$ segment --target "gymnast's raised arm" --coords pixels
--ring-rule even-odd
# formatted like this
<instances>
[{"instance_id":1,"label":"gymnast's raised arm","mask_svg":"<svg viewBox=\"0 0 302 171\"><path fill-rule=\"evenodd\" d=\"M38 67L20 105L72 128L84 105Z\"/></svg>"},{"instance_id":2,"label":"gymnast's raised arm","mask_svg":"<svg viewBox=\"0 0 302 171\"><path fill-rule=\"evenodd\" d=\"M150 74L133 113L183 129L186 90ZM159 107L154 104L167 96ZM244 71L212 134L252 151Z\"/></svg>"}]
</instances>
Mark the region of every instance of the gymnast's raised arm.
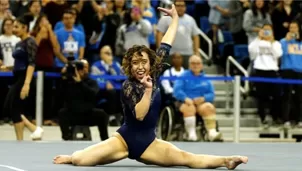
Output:
<instances>
[{"instance_id":1,"label":"gymnast's raised arm","mask_svg":"<svg viewBox=\"0 0 302 171\"><path fill-rule=\"evenodd\" d=\"M178 26L178 22L179 18L176 10L174 4L173 4L171 9L167 9L159 7L158 9L163 12L168 16L172 17L172 20L169 27L168 28L167 32L166 32L161 41L161 44L165 44L172 45L173 41L174 42Z\"/></svg>"}]
</instances>

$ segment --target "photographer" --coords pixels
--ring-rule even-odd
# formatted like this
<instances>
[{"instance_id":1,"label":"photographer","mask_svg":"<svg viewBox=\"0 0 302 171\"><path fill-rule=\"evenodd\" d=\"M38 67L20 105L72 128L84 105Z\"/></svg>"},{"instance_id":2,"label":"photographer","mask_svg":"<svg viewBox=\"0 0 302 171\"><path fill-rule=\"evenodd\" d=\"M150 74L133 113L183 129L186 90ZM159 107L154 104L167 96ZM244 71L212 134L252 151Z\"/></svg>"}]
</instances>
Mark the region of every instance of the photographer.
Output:
<instances>
[{"instance_id":1,"label":"photographer","mask_svg":"<svg viewBox=\"0 0 302 171\"><path fill-rule=\"evenodd\" d=\"M96 81L89 78L89 65L86 60L74 61L70 60L66 66L62 69L63 87L64 93L65 107L59 111L59 122L63 140L71 140L72 134L70 127L75 125L92 126L97 125L100 133L101 140L104 140L108 138L108 116L103 110L95 108L96 103L96 99L99 88Z\"/></svg>"}]
</instances>

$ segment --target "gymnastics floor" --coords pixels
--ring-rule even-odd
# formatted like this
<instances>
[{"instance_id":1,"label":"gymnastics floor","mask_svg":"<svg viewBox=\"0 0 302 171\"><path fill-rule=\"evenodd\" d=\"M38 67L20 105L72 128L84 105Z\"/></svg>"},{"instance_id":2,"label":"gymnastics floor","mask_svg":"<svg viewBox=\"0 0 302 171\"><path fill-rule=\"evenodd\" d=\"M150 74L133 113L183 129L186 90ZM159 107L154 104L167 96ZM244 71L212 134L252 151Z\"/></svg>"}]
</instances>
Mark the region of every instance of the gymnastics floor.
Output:
<instances>
[{"instance_id":1,"label":"gymnastics floor","mask_svg":"<svg viewBox=\"0 0 302 171\"><path fill-rule=\"evenodd\" d=\"M126 159L109 165L92 167L77 167L70 165L56 165L52 164L52 158L58 154L70 154L74 151L84 148L95 143L91 142L27 142L3 141L0 144L0 171L103 171L149 171L158 170L187 171L191 169L181 167L165 168L155 166L145 165L132 160ZM241 165L235 170L244 171L302 171L302 143L242 143L238 144L228 143L183 143L176 142L175 145L190 152L199 153L219 155L228 155L239 154L249 156L249 163ZM222 167L216 170L227 170ZM205 169L205 171L210 170L214 170L216 169Z\"/></svg>"}]
</instances>

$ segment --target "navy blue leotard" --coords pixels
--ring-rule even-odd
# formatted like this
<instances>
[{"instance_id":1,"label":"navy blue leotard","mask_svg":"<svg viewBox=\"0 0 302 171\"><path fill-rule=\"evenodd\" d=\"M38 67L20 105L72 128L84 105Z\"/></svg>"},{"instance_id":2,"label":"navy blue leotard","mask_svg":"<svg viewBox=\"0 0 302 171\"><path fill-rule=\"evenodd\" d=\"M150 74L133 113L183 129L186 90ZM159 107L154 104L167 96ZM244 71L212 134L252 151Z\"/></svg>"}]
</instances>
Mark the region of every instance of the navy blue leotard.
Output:
<instances>
[{"instance_id":1,"label":"navy blue leotard","mask_svg":"<svg viewBox=\"0 0 302 171\"><path fill-rule=\"evenodd\" d=\"M152 97L150 107L148 112L143 121L136 120L135 106L141 99L144 93L144 87L138 80L134 79L127 79L123 84L121 94L121 100L123 109L124 119L124 124L116 131L121 135L125 141L128 147L129 154L128 158L138 160L147 148L154 140L156 137L156 127L160 111L161 99L160 93L158 85L158 79L163 68L162 61L156 68L156 73L152 74L153 86ZM170 45L162 43L160 47L157 52L158 57L162 59L162 60L168 58L171 47Z\"/></svg>"}]
</instances>

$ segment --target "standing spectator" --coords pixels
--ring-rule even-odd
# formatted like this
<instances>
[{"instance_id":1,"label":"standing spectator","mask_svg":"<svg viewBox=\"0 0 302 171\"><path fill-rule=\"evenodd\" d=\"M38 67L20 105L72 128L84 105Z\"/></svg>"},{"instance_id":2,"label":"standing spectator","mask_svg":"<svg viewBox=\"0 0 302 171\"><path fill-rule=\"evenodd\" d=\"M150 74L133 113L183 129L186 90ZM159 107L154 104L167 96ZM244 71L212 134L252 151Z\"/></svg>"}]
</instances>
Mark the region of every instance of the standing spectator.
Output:
<instances>
[{"instance_id":1,"label":"standing spectator","mask_svg":"<svg viewBox=\"0 0 302 171\"><path fill-rule=\"evenodd\" d=\"M122 86L122 81L118 80L104 80L101 78L99 78L98 81L99 86L101 90L100 89L100 94L101 98L107 99L104 106L106 111L111 117L110 122L111 121L115 119L119 124L118 120L119 121L121 117L120 95L120 90ZM115 76L119 76L123 75L120 64L116 61L114 59L112 51L110 47L111 46L104 46L100 51L100 55L101 59L93 64L91 70L91 74L96 75Z\"/></svg>"},{"instance_id":2,"label":"standing spectator","mask_svg":"<svg viewBox=\"0 0 302 171\"><path fill-rule=\"evenodd\" d=\"M255 0L252 5L251 8L244 13L243 26L244 30L245 30L248 37L248 44L252 42L258 36L258 32L260 31L264 24L272 24L270 15L268 12L268 4L266 1L262 0Z\"/></svg>"},{"instance_id":3,"label":"standing spectator","mask_svg":"<svg viewBox=\"0 0 302 171\"><path fill-rule=\"evenodd\" d=\"M74 28L75 18L73 11L69 9L64 12L63 17L64 28L58 29L60 30L55 31L55 33L58 39L58 41L60 45L61 51L66 58L69 57L73 57L76 59L83 59L84 55L85 42L85 38L83 33ZM64 60L64 62L61 61L61 59L57 58L55 60L55 66L58 68L62 68L67 61L68 60Z\"/></svg>"},{"instance_id":4,"label":"standing spectator","mask_svg":"<svg viewBox=\"0 0 302 171\"><path fill-rule=\"evenodd\" d=\"M10 1L10 9L12 10L12 14L17 17L18 17L24 14L29 12L29 6L30 0L18 0L16 1Z\"/></svg>"},{"instance_id":5,"label":"standing spectator","mask_svg":"<svg viewBox=\"0 0 302 171\"><path fill-rule=\"evenodd\" d=\"M67 0L54 0L56 1L51 1L47 3L45 7L43 8L43 12L46 14L49 21L53 29L55 27L56 23L62 20L63 12L69 8L69 4L65 1Z\"/></svg>"},{"instance_id":6,"label":"standing spectator","mask_svg":"<svg viewBox=\"0 0 302 171\"><path fill-rule=\"evenodd\" d=\"M174 43L173 43L171 51L171 54L179 52L183 56L184 60L183 64L184 68L188 68L188 58L194 54L199 56L200 40L199 36L200 30L198 27L194 18L184 12L186 12L186 2L183 0L176 0L175 3L174 2L179 18L179 24L177 32ZM172 20L170 17L164 16L160 18L160 19L157 26L157 33L156 35L157 47L159 47L162 38L164 34L167 30L169 25ZM171 57L169 60L171 61Z\"/></svg>"},{"instance_id":7,"label":"standing spectator","mask_svg":"<svg viewBox=\"0 0 302 171\"><path fill-rule=\"evenodd\" d=\"M0 3L0 28L2 28L2 23L5 18L14 18L10 10L10 5L9 0L1 0ZM1 31L0 29L0 33L1 35Z\"/></svg>"},{"instance_id":8,"label":"standing spectator","mask_svg":"<svg viewBox=\"0 0 302 171\"><path fill-rule=\"evenodd\" d=\"M300 23L296 22L297 21L292 21L289 25L289 31L284 38L280 41L282 46L283 52L281 59L281 74L282 78L289 79L298 79L298 80L302 79L302 57L301 53L302 41L301 37L302 33ZM283 97L282 110L284 123L284 127L288 129L291 127L290 119L294 119L298 121L298 127L302 127L302 84L284 84L283 91ZM296 114L297 114L296 118L290 117L291 110L293 107L297 108ZM296 92L293 97L293 91Z\"/></svg>"},{"instance_id":9,"label":"standing spectator","mask_svg":"<svg viewBox=\"0 0 302 171\"><path fill-rule=\"evenodd\" d=\"M75 21L74 28L83 33L84 35L85 33L84 28L80 21L79 14L79 13L76 7L72 7L71 10L71 12L72 10L75 18ZM64 28L64 26L63 21L58 21L60 22L57 22L54 28L54 31L56 31L62 28Z\"/></svg>"},{"instance_id":10,"label":"standing spectator","mask_svg":"<svg viewBox=\"0 0 302 171\"><path fill-rule=\"evenodd\" d=\"M123 21L123 18L125 13L127 9L125 0L114 0L115 4L116 13L119 14L120 18L121 16L121 21Z\"/></svg>"},{"instance_id":11,"label":"standing spectator","mask_svg":"<svg viewBox=\"0 0 302 171\"><path fill-rule=\"evenodd\" d=\"M255 76L258 77L279 78L278 70L279 70L278 64L278 60L281 56L283 52L282 51L281 45L279 41L275 40L272 25L265 24L259 32L259 36L249 44L249 51L251 59L254 65L253 68L255 71ZM257 102L258 114L260 115L261 121L264 127L267 127L271 124L266 116L265 111L268 107L270 112L269 112L273 119L277 123L280 119L280 110L278 107L280 103L281 90L279 84L259 82L255 83L257 95Z\"/></svg>"},{"instance_id":12,"label":"standing spectator","mask_svg":"<svg viewBox=\"0 0 302 171\"><path fill-rule=\"evenodd\" d=\"M289 25L290 22L296 17L298 13L292 7L292 1L294 0L281 0L283 1L279 1L278 5L275 7L272 13L272 20L274 31L275 36L276 40L280 40L285 37L288 31Z\"/></svg>"},{"instance_id":13,"label":"standing spectator","mask_svg":"<svg viewBox=\"0 0 302 171\"><path fill-rule=\"evenodd\" d=\"M0 37L0 71L10 71L13 69L14 61L12 54L14 50L15 46L21 39L13 34L12 29L13 31L13 24L14 20L11 18L5 18L3 22L3 24L1 28L1 32L3 33ZM8 91L9 91L9 86L11 82L11 79L6 77L0 77L1 82L0 87L0 105L1 109L3 109L3 105ZM6 118L10 117L1 110L0 111L0 120L4 119L8 119Z\"/></svg>"},{"instance_id":14,"label":"standing spectator","mask_svg":"<svg viewBox=\"0 0 302 171\"><path fill-rule=\"evenodd\" d=\"M137 7L133 7L130 11L125 14L124 18L125 22L124 23L118 30L116 43L115 47L117 56L123 56L125 51L134 45L138 44L147 46L148 48L150 45L148 39L148 37L152 31L152 27L149 21L146 20L142 18L142 11Z\"/></svg>"},{"instance_id":15,"label":"standing spectator","mask_svg":"<svg viewBox=\"0 0 302 171\"><path fill-rule=\"evenodd\" d=\"M62 62L66 63L66 58L60 52L60 47L56 36L53 31L51 26L45 14L41 14L36 21L35 25L31 34L35 39L38 46L36 58L36 70L38 71L51 72L53 71L54 61L54 56L56 55ZM54 114L51 109L52 101L52 96L53 78L49 77L45 77L44 82L44 95L43 106L44 120L45 118L44 124L49 125L55 125L55 123L50 119L54 119Z\"/></svg>"},{"instance_id":16,"label":"standing spectator","mask_svg":"<svg viewBox=\"0 0 302 171\"><path fill-rule=\"evenodd\" d=\"M212 27L216 27L212 30L217 30L218 28L222 29L224 28L228 28L227 25L228 18L228 14L230 13L229 9L229 5L230 1L228 0L222 0L224 1L218 0L212 0L208 2L210 7L209 20L209 21L212 25ZM202 30L205 32L207 32L207 30ZM215 34L217 34L216 32Z\"/></svg>"},{"instance_id":17,"label":"standing spectator","mask_svg":"<svg viewBox=\"0 0 302 171\"><path fill-rule=\"evenodd\" d=\"M245 11L250 7L250 3L249 0L231 0L229 6L229 10L228 15L230 18L229 30L232 34L233 39L235 44L247 44L247 37L245 32L243 28L243 16Z\"/></svg>"},{"instance_id":18,"label":"standing spectator","mask_svg":"<svg viewBox=\"0 0 302 171\"><path fill-rule=\"evenodd\" d=\"M29 3L29 12L34 16L34 20L30 23L30 31L32 31L37 20L40 15L41 11L41 2L38 0L31 0Z\"/></svg>"}]
</instances>

